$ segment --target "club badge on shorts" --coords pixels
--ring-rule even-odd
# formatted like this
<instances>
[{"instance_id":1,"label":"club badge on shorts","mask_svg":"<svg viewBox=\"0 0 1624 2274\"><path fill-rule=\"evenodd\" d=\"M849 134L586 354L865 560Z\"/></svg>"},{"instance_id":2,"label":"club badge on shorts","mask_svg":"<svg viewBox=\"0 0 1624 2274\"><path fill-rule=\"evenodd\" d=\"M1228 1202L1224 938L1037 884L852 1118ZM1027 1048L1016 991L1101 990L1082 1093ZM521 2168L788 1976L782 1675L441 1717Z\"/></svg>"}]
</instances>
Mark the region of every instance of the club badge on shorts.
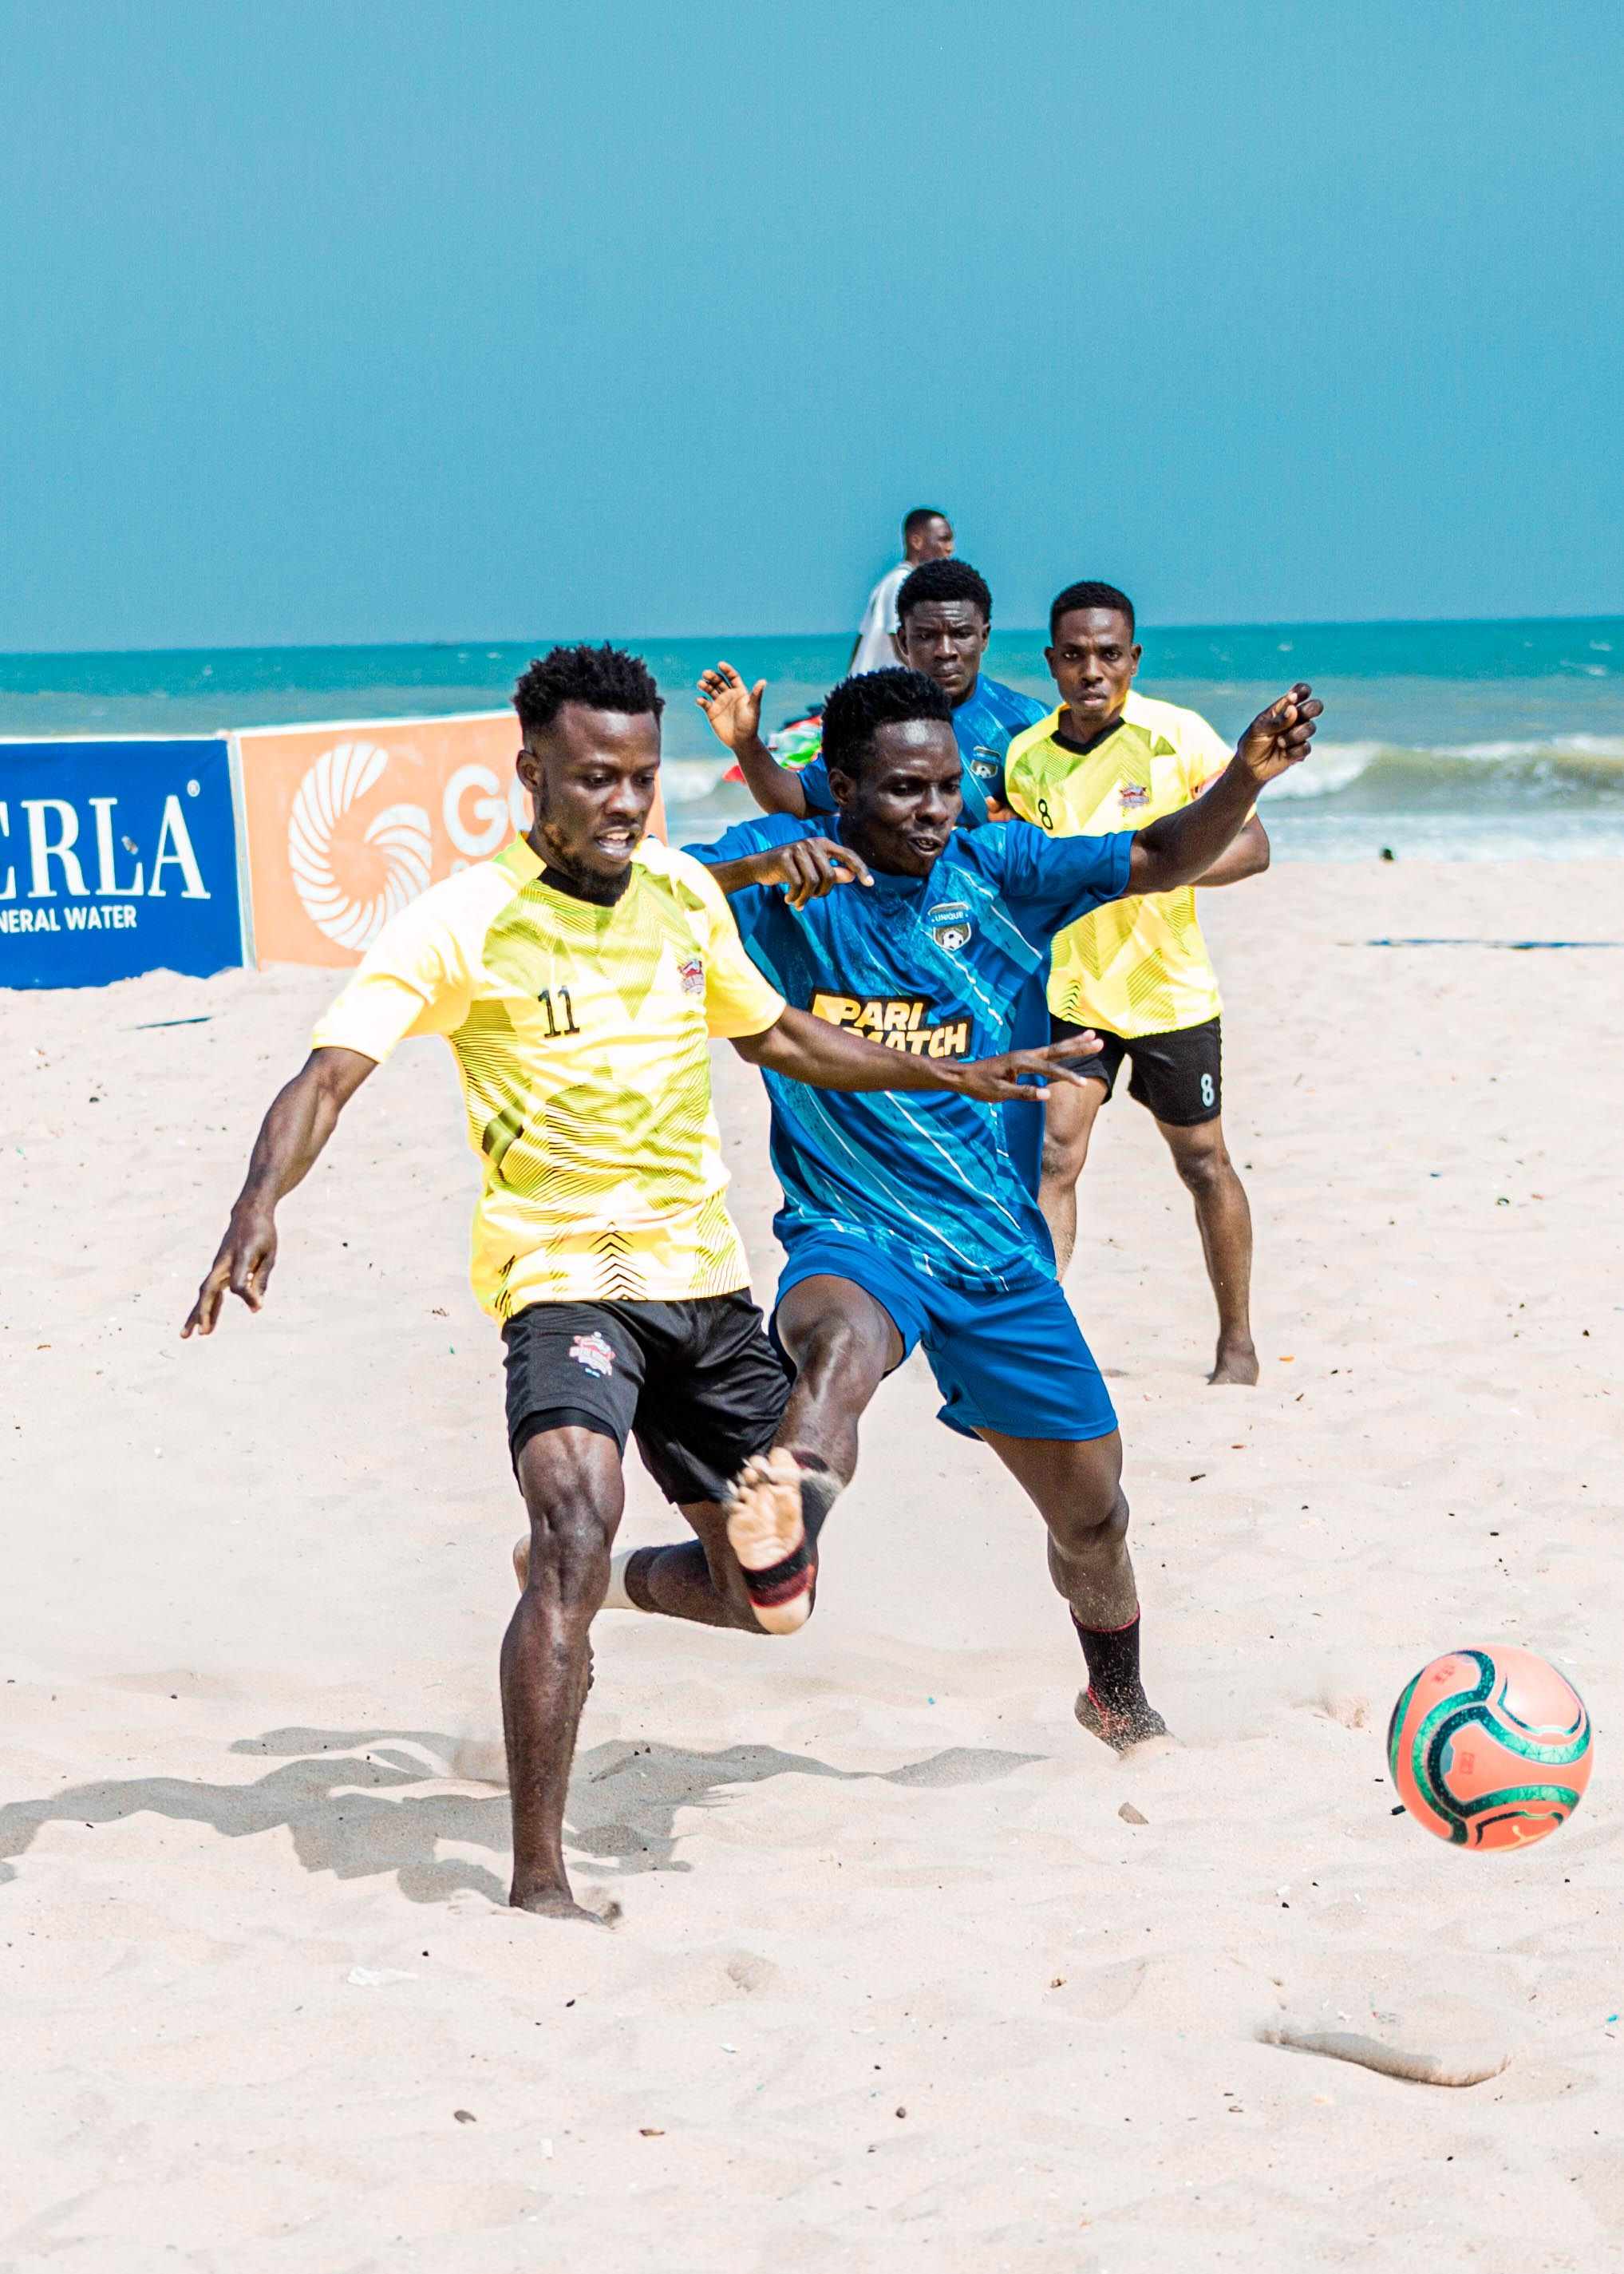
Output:
<instances>
[{"instance_id":1,"label":"club badge on shorts","mask_svg":"<svg viewBox=\"0 0 1624 2274\"><path fill-rule=\"evenodd\" d=\"M963 903L942 903L931 907L927 913L927 922L931 936L938 946L946 951L956 953L966 945L972 936L973 922L969 907Z\"/></svg>"},{"instance_id":2,"label":"club badge on shorts","mask_svg":"<svg viewBox=\"0 0 1624 2274\"><path fill-rule=\"evenodd\" d=\"M678 969L682 990L690 997L703 997L705 990L705 976L703 961L700 957L693 956L679 961Z\"/></svg>"},{"instance_id":3,"label":"club badge on shorts","mask_svg":"<svg viewBox=\"0 0 1624 2274\"><path fill-rule=\"evenodd\" d=\"M599 1332L593 1330L575 1336L569 1348L568 1357L595 1378L605 1378L613 1373L615 1362L614 1349Z\"/></svg>"}]
</instances>

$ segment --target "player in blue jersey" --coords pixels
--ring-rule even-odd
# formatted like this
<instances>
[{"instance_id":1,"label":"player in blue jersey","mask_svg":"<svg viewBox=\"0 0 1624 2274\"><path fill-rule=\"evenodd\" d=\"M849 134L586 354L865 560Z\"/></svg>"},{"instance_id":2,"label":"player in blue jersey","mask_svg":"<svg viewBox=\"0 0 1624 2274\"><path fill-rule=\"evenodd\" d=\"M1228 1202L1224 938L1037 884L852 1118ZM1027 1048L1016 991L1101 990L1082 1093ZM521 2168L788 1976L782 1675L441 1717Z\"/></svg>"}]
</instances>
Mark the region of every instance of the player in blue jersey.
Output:
<instances>
[{"instance_id":1,"label":"player in blue jersey","mask_svg":"<svg viewBox=\"0 0 1624 2274\"><path fill-rule=\"evenodd\" d=\"M1012 737L1049 716L1052 706L988 677L981 671L991 627L991 596L984 579L967 562L939 558L921 564L898 590L897 643L906 665L941 686L952 707L951 721L963 762L961 829L1009 816L1004 803L1004 760ZM700 701L718 735L733 750L754 796L765 811L802 817L832 817L838 809L823 755L799 770L778 765L759 734L763 681L748 689L732 666L723 662L700 680Z\"/></svg>"},{"instance_id":2,"label":"player in blue jersey","mask_svg":"<svg viewBox=\"0 0 1624 2274\"><path fill-rule=\"evenodd\" d=\"M1076 1704L1080 1722L1119 1751L1163 1729L1139 1679L1139 1606L1127 1547L1119 1434L1108 1392L1055 1276L1053 1249L1036 1201L1036 1144L1019 1142L1011 1115L1041 1122L1037 1103L984 1107L964 1096L830 1096L769 1073L772 1156L786 1202L774 1225L787 1252L773 1324L797 1376L772 1451L746 1465L726 1527L748 1602L718 1586L698 1546L636 1550L622 1560L622 1597L637 1608L714 1623L791 1630L810 1612L818 1528L856 1466L858 1420L882 1379L921 1343L944 1395L943 1421L989 1444L1028 1493L1049 1526L1050 1572L1076 1623L1089 1678ZM1023 1031L1042 1032L1049 939L1082 914L1125 894L1165 891L1202 874L1243 826L1261 786L1306 755L1320 706L1301 684L1252 722L1229 766L1199 800L1139 831L1052 840L1023 821L956 831L963 792L950 701L937 684L898 670L848 680L831 694L824 716L824 746L838 813L832 840L803 818L775 816L741 825L696 853L727 894L748 953L789 1003L896 1050L941 1059L1008 1048Z\"/></svg>"}]
</instances>

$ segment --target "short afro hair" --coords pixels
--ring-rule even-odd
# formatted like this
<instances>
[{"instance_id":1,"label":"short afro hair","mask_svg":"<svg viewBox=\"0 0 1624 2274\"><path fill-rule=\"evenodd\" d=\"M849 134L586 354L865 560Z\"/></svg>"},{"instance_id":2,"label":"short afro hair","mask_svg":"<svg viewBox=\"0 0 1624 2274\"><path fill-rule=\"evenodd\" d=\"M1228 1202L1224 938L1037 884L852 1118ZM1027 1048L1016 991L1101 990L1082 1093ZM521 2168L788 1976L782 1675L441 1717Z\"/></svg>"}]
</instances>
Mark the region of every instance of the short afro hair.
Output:
<instances>
[{"instance_id":1,"label":"short afro hair","mask_svg":"<svg viewBox=\"0 0 1624 2274\"><path fill-rule=\"evenodd\" d=\"M914 607L927 603L966 601L977 607L989 628L991 622L991 596L986 582L971 565L952 558L926 561L912 571L899 589L895 605L899 623Z\"/></svg>"},{"instance_id":2,"label":"short afro hair","mask_svg":"<svg viewBox=\"0 0 1624 2274\"><path fill-rule=\"evenodd\" d=\"M822 755L827 768L854 777L860 760L873 750L876 732L885 726L922 719L951 723L952 709L947 695L935 681L916 672L900 668L889 668L846 679L831 692L823 712Z\"/></svg>"},{"instance_id":3,"label":"short afro hair","mask_svg":"<svg viewBox=\"0 0 1624 2274\"><path fill-rule=\"evenodd\" d=\"M951 524L950 517L939 508L921 507L912 509L906 516L902 524L902 531L905 540L919 533L929 522L939 519Z\"/></svg>"},{"instance_id":4,"label":"short afro hair","mask_svg":"<svg viewBox=\"0 0 1624 2274\"><path fill-rule=\"evenodd\" d=\"M594 710L636 715L651 712L658 719L664 705L653 676L642 659L606 644L597 647L585 644L555 647L544 658L534 659L515 685L513 701L525 735L549 728L566 703L575 703Z\"/></svg>"},{"instance_id":5,"label":"short afro hair","mask_svg":"<svg viewBox=\"0 0 1624 2274\"><path fill-rule=\"evenodd\" d=\"M1111 584L1095 581L1082 581L1069 585L1055 598L1049 612L1050 640L1055 640L1058 621L1064 614L1079 610L1099 609L1116 611L1125 616L1132 636L1136 626L1133 604L1125 593Z\"/></svg>"}]
</instances>

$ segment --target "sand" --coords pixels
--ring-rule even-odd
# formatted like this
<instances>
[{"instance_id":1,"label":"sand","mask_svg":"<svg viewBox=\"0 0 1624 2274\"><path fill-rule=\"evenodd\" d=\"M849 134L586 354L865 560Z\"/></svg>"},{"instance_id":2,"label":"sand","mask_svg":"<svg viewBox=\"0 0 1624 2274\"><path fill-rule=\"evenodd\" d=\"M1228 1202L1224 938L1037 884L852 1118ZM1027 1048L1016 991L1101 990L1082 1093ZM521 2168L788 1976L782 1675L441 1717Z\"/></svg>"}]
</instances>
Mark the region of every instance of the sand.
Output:
<instances>
[{"instance_id":1,"label":"sand","mask_svg":"<svg viewBox=\"0 0 1624 2274\"><path fill-rule=\"evenodd\" d=\"M0 2263L6 2270L1481 2270L1624 2267L1620 1840L1610 1748L1621 1721L1619 1459L1624 1318L1616 1145L1624 954L1370 947L1385 935L1624 938L1619 863L1286 868L1207 905L1229 1006L1229 1129L1258 1214L1259 1390L1207 1389L1211 1321L1189 1210L1146 1116L1121 1098L1102 1120L1070 1290L1121 1405L1153 1692L1183 1743L1120 1763L1073 1724L1079 1663L1030 1511L993 1460L937 1427L929 1377L910 1364L876 1402L857 1484L832 1522L817 1618L793 1641L758 1641L623 1614L605 1620L568 1817L577 1886L620 1915L612 1932L511 1915L494 1670L519 1510L502 1441L499 1347L464 1279L470 1188L446 1052L414 1043L364 1090L311 1183L288 1203L270 1307L200 1345L177 1339L272 1088L297 1064L331 976L294 970L0 998L6 1098L0 1316L4 1547L0 1923L6 2033ZM1444 1647L1500 1638L1540 1648L1581 1686L1600 1733L1592 1791L1570 1828L1524 1856L1462 1856L1392 1813L1381 1737L1401 1683ZM1511 2066L1462 2090L1414 2084L1259 2041L1283 2020L1330 2033L1461 2032ZM760 1292L772 1284L771 1201L756 1077L722 1050L718 1089ZM626 1540L678 1533L634 1458Z\"/></svg>"}]
</instances>

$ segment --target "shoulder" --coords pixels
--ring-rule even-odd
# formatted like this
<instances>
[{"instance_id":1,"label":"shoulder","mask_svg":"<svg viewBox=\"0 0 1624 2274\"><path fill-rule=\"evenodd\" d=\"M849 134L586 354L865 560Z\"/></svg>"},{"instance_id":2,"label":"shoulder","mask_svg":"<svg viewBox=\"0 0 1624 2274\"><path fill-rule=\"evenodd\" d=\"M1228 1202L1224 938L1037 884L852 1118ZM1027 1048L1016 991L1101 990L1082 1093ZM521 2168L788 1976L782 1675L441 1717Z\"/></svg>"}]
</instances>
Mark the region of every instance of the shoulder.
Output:
<instances>
[{"instance_id":1,"label":"shoulder","mask_svg":"<svg viewBox=\"0 0 1624 2274\"><path fill-rule=\"evenodd\" d=\"M540 868L520 840L508 852L519 851L523 859L511 863L505 854L473 864L432 885L387 921L373 945L377 950L408 943L423 946L435 941L471 940L481 937L489 923Z\"/></svg>"},{"instance_id":2,"label":"shoulder","mask_svg":"<svg viewBox=\"0 0 1624 2274\"><path fill-rule=\"evenodd\" d=\"M684 864L703 869L819 833L815 823L786 813L755 816L730 826L720 838L708 844L694 844L673 853L673 848L661 847L659 851Z\"/></svg>"},{"instance_id":3,"label":"shoulder","mask_svg":"<svg viewBox=\"0 0 1624 2274\"><path fill-rule=\"evenodd\" d=\"M1201 714L1191 709L1141 696L1131 688L1124 712L1125 722L1157 734L1179 751L1205 750L1217 745L1227 751L1229 746Z\"/></svg>"},{"instance_id":4,"label":"shoulder","mask_svg":"<svg viewBox=\"0 0 1624 2274\"><path fill-rule=\"evenodd\" d=\"M679 899L701 900L707 906L720 897L705 860L695 852L673 847L658 839L645 838L633 854L633 866L640 880L672 890ZM713 852L709 847L701 852Z\"/></svg>"},{"instance_id":5,"label":"shoulder","mask_svg":"<svg viewBox=\"0 0 1624 2274\"><path fill-rule=\"evenodd\" d=\"M1061 706L1056 706L1012 736L1005 759L1006 779L1022 764L1031 764L1045 746L1049 744L1061 716Z\"/></svg>"},{"instance_id":6,"label":"shoulder","mask_svg":"<svg viewBox=\"0 0 1624 2274\"><path fill-rule=\"evenodd\" d=\"M988 825L960 840L957 833L951 842L959 862L978 870L997 887L1004 889L1041 870L1072 858L1076 846L1094 840L1070 837L1056 838L1024 818L1017 817Z\"/></svg>"},{"instance_id":7,"label":"shoulder","mask_svg":"<svg viewBox=\"0 0 1624 2274\"><path fill-rule=\"evenodd\" d=\"M951 833L938 865L944 873L951 870L966 870L996 885L1002 872L1007 823L991 822L969 831L961 825Z\"/></svg>"},{"instance_id":8,"label":"shoulder","mask_svg":"<svg viewBox=\"0 0 1624 2274\"><path fill-rule=\"evenodd\" d=\"M982 687L1005 721L1025 730L1048 719L1053 715L1042 701L998 681L983 678Z\"/></svg>"},{"instance_id":9,"label":"shoulder","mask_svg":"<svg viewBox=\"0 0 1624 2274\"><path fill-rule=\"evenodd\" d=\"M720 924L732 925L726 901L704 861L657 840L646 839L632 855L635 886L661 902L701 940Z\"/></svg>"},{"instance_id":10,"label":"shoulder","mask_svg":"<svg viewBox=\"0 0 1624 2274\"><path fill-rule=\"evenodd\" d=\"M1042 831L1019 818L1008 821L989 822L970 832L961 828L953 833L943 858L943 867L970 873L996 893L1007 889L1013 876L1019 875L1048 844Z\"/></svg>"}]
</instances>

